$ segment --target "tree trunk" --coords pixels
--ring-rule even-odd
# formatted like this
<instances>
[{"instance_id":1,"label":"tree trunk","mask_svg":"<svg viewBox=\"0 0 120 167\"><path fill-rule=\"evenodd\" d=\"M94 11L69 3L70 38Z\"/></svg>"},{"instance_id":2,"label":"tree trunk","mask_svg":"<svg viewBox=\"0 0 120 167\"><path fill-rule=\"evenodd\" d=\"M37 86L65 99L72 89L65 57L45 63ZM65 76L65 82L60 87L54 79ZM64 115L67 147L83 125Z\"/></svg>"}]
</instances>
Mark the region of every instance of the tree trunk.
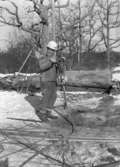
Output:
<instances>
[{"instance_id":1,"label":"tree trunk","mask_svg":"<svg viewBox=\"0 0 120 167\"><path fill-rule=\"evenodd\" d=\"M45 6L41 4L39 5L40 13L41 21L41 25L40 38L41 38L40 43L42 50L42 54L45 55L46 53L46 47L49 39L48 26L48 8Z\"/></svg>"},{"instance_id":2,"label":"tree trunk","mask_svg":"<svg viewBox=\"0 0 120 167\"><path fill-rule=\"evenodd\" d=\"M56 39L55 26L55 5L54 0L51 0L52 8L52 39L55 40Z\"/></svg>"},{"instance_id":3,"label":"tree trunk","mask_svg":"<svg viewBox=\"0 0 120 167\"><path fill-rule=\"evenodd\" d=\"M79 1L79 43L78 56L78 62L81 62L81 58L82 48L82 35L81 22L81 5L80 0Z\"/></svg>"},{"instance_id":4,"label":"tree trunk","mask_svg":"<svg viewBox=\"0 0 120 167\"><path fill-rule=\"evenodd\" d=\"M109 23L110 25L109 18L110 14L109 7L109 3L108 5L109 0L107 0L107 28L106 26L107 30L107 60L108 68L110 71L109 82L111 82L112 78L111 68L110 59L110 29L109 25L110 27Z\"/></svg>"}]
</instances>

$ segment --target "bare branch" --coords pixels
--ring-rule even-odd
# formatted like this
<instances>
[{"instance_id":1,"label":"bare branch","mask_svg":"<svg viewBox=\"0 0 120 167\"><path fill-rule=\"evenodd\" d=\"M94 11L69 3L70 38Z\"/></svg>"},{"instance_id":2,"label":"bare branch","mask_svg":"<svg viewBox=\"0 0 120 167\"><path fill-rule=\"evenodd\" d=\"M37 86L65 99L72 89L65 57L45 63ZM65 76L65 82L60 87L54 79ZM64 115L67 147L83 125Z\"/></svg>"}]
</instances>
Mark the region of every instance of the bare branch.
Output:
<instances>
[{"instance_id":1,"label":"bare branch","mask_svg":"<svg viewBox=\"0 0 120 167\"><path fill-rule=\"evenodd\" d=\"M18 9L18 7L14 2L10 1L11 3L15 8L15 14L14 14L16 18L17 22L20 28L21 25L22 27L22 22L20 20Z\"/></svg>"},{"instance_id":2,"label":"bare branch","mask_svg":"<svg viewBox=\"0 0 120 167\"><path fill-rule=\"evenodd\" d=\"M26 164L37 156L38 156L38 153L35 153L31 156L20 165L19 167L22 167L26 165Z\"/></svg>"},{"instance_id":3,"label":"bare branch","mask_svg":"<svg viewBox=\"0 0 120 167\"><path fill-rule=\"evenodd\" d=\"M6 8L8 7L0 6L1 11L4 12L2 11L6 11L10 16L9 21L6 21L7 18L4 16L3 16L2 12L1 14L0 18L1 18L0 22L6 24L10 25L14 25L15 24L15 27L21 27L22 26L22 22L20 21L19 12L18 14L18 9L17 5L13 2L10 1L6 1L4 2L8 2L12 5L12 9ZM14 17L14 19L16 22L17 23L11 23L13 22L12 18L13 19ZM15 10L13 13L13 8Z\"/></svg>"},{"instance_id":4,"label":"bare branch","mask_svg":"<svg viewBox=\"0 0 120 167\"><path fill-rule=\"evenodd\" d=\"M39 23L46 25L48 25L48 6L43 5L43 1L41 1L38 5L35 0L27 0L33 3L33 9L30 10L29 8L28 14L29 13L35 12L37 14L39 14L37 15L41 18L41 22Z\"/></svg>"},{"instance_id":5,"label":"bare branch","mask_svg":"<svg viewBox=\"0 0 120 167\"><path fill-rule=\"evenodd\" d=\"M10 9L6 7L2 6L0 6L0 8L2 11L6 11L8 13L9 17L10 18L6 18L3 13L1 13L0 20L1 23L4 24L18 28L21 30L31 34L37 35L38 37L39 33L39 30L34 29L33 27L37 26L36 25L35 23L35 25L31 25L31 27L26 27L23 25L21 20L20 19L18 8L18 6L13 2L4 0L6 1L3 2L9 2L12 6L12 8ZM14 8L14 13L13 11Z\"/></svg>"},{"instance_id":6,"label":"bare branch","mask_svg":"<svg viewBox=\"0 0 120 167\"><path fill-rule=\"evenodd\" d=\"M28 33L32 34L39 35L39 32L34 31L31 29L30 29L23 27L19 27L19 25L5 21L6 20L0 20L1 23L11 26L18 28Z\"/></svg>"},{"instance_id":7,"label":"bare branch","mask_svg":"<svg viewBox=\"0 0 120 167\"><path fill-rule=\"evenodd\" d=\"M4 7L0 7L1 10L4 10L10 14L14 16L16 14L8 9L9 8Z\"/></svg>"},{"instance_id":8,"label":"bare branch","mask_svg":"<svg viewBox=\"0 0 120 167\"><path fill-rule=\"evenodd\" d=\"M103 40L102 37L101 39L97 41L94 45L89 47L89 51L91 51L95 49Z\"/></svg>"}]
</instances>

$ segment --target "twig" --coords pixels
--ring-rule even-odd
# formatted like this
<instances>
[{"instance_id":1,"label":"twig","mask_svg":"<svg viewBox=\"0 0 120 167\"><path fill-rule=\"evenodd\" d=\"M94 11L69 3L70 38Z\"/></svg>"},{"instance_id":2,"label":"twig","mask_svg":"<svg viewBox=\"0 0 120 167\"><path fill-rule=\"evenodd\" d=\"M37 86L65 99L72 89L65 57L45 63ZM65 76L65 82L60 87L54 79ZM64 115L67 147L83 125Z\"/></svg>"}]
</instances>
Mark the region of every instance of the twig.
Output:
<instances>
[{"instance_id":1,"label":"twig","mask_svg":"<svg viewBox=\"0 0 120 167\"><path fill-rule=\"evenodd\" d=\"M8 117L7 119L15 120L22 121L33 122L38 123L36 122L41 123L43 122L39 120L29 119L16 118L12 118Z\"/></svg>"},{"instance_id":2,"label":"twig","mask_svg":"<svg viewBox=\"0 0 120 167\"><path fill-rule=\"evenodd\" d=\"M35 151L36 153L41 155L45 157L47 159L49 159L56 162L60 164L63 164L63 162L59 160L54 158L51 156L44 153L40 150L38 150L33 147L32 146L17 140L18 143L25 146L31 150ZM65 162L66 167L72 167L72 166L66 163Z\"/></svg>"},{"instance_id":3,"label":"twig","mask_svg":"<svg viewBox=\"0 0 120 167\"><path fill-rule=\"evenodd\" d=\"M20 165L19 167L23 167L25 165L31 160L37 156L38 156L38 153L36 153L31 156Z\"/></svg>"},{"instance_id":4,"label":"twig","mask_svg":"<svg viewBox=\"0 0 120 167\"><path fill-rule=\"evenodd\" d=\"M74 131L74 126L72 122L65 116L59 112L56 108L55 106L53 109L58 115L59 115L67 122L71 125L72 128L72 132L71 133L75 132ZM41 109L52 112L52 109L45 107L40 107Z\"/></svg>"},{"instance_id":5,"label":"twig","mask_svg":"<svg viewBox=\"0 0 120 167\"><path fill-rule=\"evenodd\" d=\"M7 157L20 152L26 149L27 148L23 148L21 149L20 149L11 153L5 154L7 155L0 156L0 159L4 159L2 158Z\"/></svg>"},{"instance_id":6,"label":"twig","mask_svg":"<svg viewBox=\"0 0 120 167\"><path fill-rule=\"evenodd\" d=\"M10 136L8 136L8 134L4 131L1 129L0 130L2 131L0 131L2 135L6 136L8 139L11 139L15 141L19 144L26 147L27 148L33 151L35 151L36 154L40 154L41 155L47 159L51 160L58 163L59 164L63 164L63 162L61 160L57 159L56 159L53 157L44 153L40 150L39 150L33 146L33 143L27 144L29 143L25 143L21 141L17 140L17 139ZM66 167L72 167L72 166L66 163L65 162Z\"/></svg>"},{"instance_id":7,"label":"twig","mask_svg":"<svg viewBox=\"0 0 120 167\"><path fill-rule=\"evenodd\" d=\"M66 121L70 124L72 129L72 134L74 131L74 126L72 122L65 116L59 112L55 107L54 110L57 114L58 114Z\"/></svg>"}]
</instances>

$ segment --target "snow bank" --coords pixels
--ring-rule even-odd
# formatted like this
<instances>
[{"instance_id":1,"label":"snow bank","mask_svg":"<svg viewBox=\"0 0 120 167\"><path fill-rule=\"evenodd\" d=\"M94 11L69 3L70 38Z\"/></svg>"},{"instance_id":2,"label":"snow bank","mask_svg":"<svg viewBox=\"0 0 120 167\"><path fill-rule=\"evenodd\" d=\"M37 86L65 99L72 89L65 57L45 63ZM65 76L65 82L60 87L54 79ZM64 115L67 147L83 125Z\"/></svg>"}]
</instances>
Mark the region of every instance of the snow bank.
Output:
<instances>
[{"instance_id":1,"label":"snow bank","mask_svg":"<svg viewBox=\"0 0 120 167\"><path fill-rule=\"evenodd\" d=\"M114 68L112 70L112 81L120 81L120 66L118 66Z\"/></svg>"},{"instance_id":2,"label":"snow bank","mask_svg":"<svg viewBox=\"0 0 120 167\"><path fill-rule=\"evenodd\" d=\"M22 76L39 76L41 74L37 73L29 73L31 74L27 73L21 73L15 72L17 73L10 73L6 74L0 73L0 75L1 79L3 77L12 76L16 75L17 77L17 75Z\"/></svg>"},{"instance_id":3,"label":"snow bank","mask_svg":"<svg viewBox=\"0 0 120 167\"><path fill-rule=\"evenodd\" d=\"M18 94L18 93L14 91L10 92L6 91L0 91L0 126L2 127L7 126L7 128L9 124L10 124L14 125L14 122L16 127L19 123L14 121L13 121L7 118L9 117L18 118L16 117L21 118L31 119L35 118L34 110L27 101L25 101L24 97L27 95L23 94Z\"/></svg>"},{"instance_id":4,"label":"snow bank","mask_svg":"<svg viewBox=\"0 0 120 167\"><path fill-rule=\"evenodd\" d=\"M112 81L120 81L120 73L116 72L118 73L113 73L112 76Z\"/></svg>"}]
</instances>

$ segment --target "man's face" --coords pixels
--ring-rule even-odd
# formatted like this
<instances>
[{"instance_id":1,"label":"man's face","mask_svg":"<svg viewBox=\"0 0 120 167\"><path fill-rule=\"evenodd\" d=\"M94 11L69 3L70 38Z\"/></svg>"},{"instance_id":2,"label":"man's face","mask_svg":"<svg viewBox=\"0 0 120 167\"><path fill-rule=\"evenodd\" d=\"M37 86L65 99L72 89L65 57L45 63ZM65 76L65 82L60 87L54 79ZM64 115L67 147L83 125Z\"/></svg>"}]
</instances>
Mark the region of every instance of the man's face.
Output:
<instances>
[{"instance_id":1,"label":"man's face","mask_svg":"<svg viewBox=\"0 0 120 167\"><path fill-rule=\"evenodd\" d=\"M56 51L49 48L47 48L47 56L50 57L55 55Z\"/></svg>"}]
</instances>

